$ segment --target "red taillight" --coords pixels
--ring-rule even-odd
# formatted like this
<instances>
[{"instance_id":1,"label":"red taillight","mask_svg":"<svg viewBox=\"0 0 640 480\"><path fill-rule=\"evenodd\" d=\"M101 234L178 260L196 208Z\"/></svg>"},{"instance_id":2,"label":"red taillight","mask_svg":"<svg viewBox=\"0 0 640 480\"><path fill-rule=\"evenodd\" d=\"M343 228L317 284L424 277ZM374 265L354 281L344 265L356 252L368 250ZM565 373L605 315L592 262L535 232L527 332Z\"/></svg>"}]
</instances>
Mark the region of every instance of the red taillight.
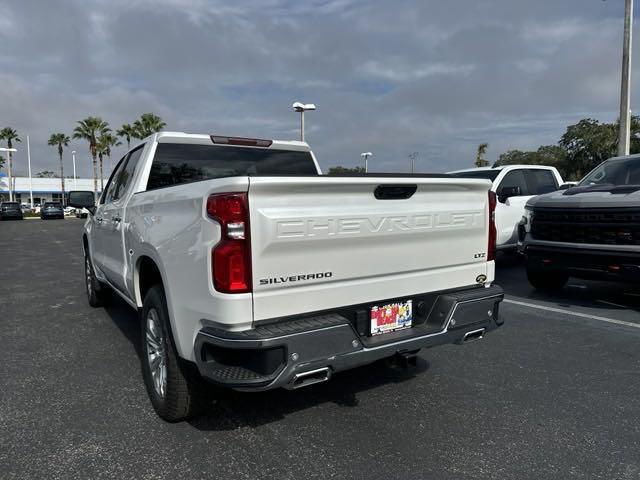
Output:
<instances>
[{"instance_id":1,"label":"red taillight","mask_svg":"<svg viewBox=\"0 0 640 480\"><path fill-rule=\"evenodd\" d=\"M207 212L210 217L221 224L221 240L214 248L212 252L212 265L214 286L216 290L225 293L244 293L252 291L251 270L251 255L250 248L248 199L246 193L224 193L210 196L207 201Z\"/></svg>"},{"instance_id":2,"label":"red taillight","mask_svg":"<svg viewBox=\"0 0 640 480\"><path fill-rule=\"evenodd\" d=\"M497 238L497 233L495 221L496 195L493 191L489 191L488 194L488 227L489 225L488 242L487 261L495 260L496 244Z\"/></svg>"}]
</instances>

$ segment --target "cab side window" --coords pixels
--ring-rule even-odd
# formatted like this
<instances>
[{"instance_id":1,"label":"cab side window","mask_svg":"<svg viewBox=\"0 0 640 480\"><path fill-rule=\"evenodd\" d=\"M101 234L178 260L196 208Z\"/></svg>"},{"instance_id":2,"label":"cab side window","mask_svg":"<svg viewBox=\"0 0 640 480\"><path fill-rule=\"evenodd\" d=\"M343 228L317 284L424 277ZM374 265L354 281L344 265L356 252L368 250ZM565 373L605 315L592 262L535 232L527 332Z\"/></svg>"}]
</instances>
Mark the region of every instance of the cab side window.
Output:
<instances>
[{"instance_id":1,"label":"cab side window","mask_svg":"<svg viewBox=\"0 0 640 480\"><path fill-rule=\"evenodd\" d=\"M99 203L101 204L108 203L112 201L118 177L119 177L120 173L124 167L128 154L127 154L118 162L109 179L104 190L101 195Z\"/></svg>"},{"instance_id":2,"label":"cab side window","mask_svg":"<svg viewBox=\"0 0 640 480\"><path fill-rule=\"evenodd\" d=\"M530 195L540 195L552 192L558 190L559 186L556 181L555 177L551 171L538 169L528 169L526 173L529 186Z\"/></svg>"},{"instance_id":3,"label":"cab side window","mask_svg":"<svg viewBox=\"0 0 640 480\"><path fill-rule=\"evenodd\" d=\"M142 145L131 152L130 152L124 164L124 166L119 174L115 183L114 189L111 201L119 200L127 190L130 185L143 150L144 145Z\"/></svg>"},{"instance_id":4,"label":"cab side window","mask_svg":"<svg viewBox=\"0 0 640 480\"><path fill-rule=\"evenodd\" d=\"M522 170L514 170L507 173L500 183L496 193L500 197L502 190L506 187L520 187L520 195L523 196L530 195L525 176Z\"/></svg>"}]
</instances>

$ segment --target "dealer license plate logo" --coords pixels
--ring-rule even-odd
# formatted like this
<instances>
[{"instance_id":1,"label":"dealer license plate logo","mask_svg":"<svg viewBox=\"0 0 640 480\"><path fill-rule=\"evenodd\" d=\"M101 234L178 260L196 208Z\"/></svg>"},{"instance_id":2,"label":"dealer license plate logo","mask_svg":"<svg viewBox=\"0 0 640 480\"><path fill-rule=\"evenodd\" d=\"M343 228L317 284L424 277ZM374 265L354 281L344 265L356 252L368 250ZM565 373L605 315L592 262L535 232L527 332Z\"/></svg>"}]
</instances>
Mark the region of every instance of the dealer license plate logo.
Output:
<instances>
[{"instance_id":1,"label":"dealer license plate logo","mask_svg":"<svg viewBox=\"0 0 640 480\"><path fill-rule=\"evenodd\" d=\"M412 299L404 302L395 302L380 306L373 306L370 311L370 317L371 321L370 328L371 335L378 335L411 327L412 325Z\"/></svg>"}]
</instances>

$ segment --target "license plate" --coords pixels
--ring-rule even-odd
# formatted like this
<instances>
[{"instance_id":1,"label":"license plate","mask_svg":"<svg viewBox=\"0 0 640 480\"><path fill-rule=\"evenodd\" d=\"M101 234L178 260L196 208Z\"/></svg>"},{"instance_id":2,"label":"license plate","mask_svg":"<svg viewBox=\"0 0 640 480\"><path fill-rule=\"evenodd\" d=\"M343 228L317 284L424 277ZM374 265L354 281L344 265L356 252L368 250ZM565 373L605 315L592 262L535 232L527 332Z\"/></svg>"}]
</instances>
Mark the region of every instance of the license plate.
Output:
<instances>
[{"instance_id":1,"label":"license plate","mask_svg":"<svg viewBox=\"0 0 640 480\"><path fill-rule=\"evenodd\" d=\"M412 327L412 299L404 302L395 302L384 305L371 307L370 314L370 331L372 336L391 332Z\"/></svg>"}]
</instances>

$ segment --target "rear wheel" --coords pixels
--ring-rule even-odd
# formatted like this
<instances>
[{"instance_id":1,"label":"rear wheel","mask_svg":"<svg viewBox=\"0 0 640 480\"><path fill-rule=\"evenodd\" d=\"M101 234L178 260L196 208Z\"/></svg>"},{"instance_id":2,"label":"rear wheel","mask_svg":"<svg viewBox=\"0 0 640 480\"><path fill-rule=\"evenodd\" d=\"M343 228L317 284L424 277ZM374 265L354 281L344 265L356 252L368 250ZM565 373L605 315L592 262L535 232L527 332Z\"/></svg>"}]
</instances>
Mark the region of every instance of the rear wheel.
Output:
<instances>
[{"instance_id":1,"label":"rear wheel","mask_svg":"<svg viewBox=\"0 0 640 480\"><path fill-rule=\"evenodd\" d=\"M202 412L206 406L208 398L201 378L191 365L179 358L172 338L165 295L162 286L156 285L151 288L145 296L141 312L142 362L143 377L148 394L155 411L163 419L170 422L180 421L194 416Z\"/></svg>"},{"instance_id":2,"label":"rear wheel","mask_svg":"<svg viewBox=\"0 0 640 480\"><path fill-rule=\"evenodd\" d=\"M85 249L85 280L86 292L89 305L95 308L100 307L106 304L109 295L108 286L99 281L96 276L88 253Z\"/></svg>"},{"instance_id":3,"label":"rear wheel","mask_svg":"<svg viewBox=\"0 0 640 480\"><path fill-rule=\"evenodd\" d=\"M569 276L564 272L539 269L540 268L534 268L527 266L527 275L529 283L535 288L542 291L552 292L561 290L567 283Z\"/></svg>"}]
</instances>

